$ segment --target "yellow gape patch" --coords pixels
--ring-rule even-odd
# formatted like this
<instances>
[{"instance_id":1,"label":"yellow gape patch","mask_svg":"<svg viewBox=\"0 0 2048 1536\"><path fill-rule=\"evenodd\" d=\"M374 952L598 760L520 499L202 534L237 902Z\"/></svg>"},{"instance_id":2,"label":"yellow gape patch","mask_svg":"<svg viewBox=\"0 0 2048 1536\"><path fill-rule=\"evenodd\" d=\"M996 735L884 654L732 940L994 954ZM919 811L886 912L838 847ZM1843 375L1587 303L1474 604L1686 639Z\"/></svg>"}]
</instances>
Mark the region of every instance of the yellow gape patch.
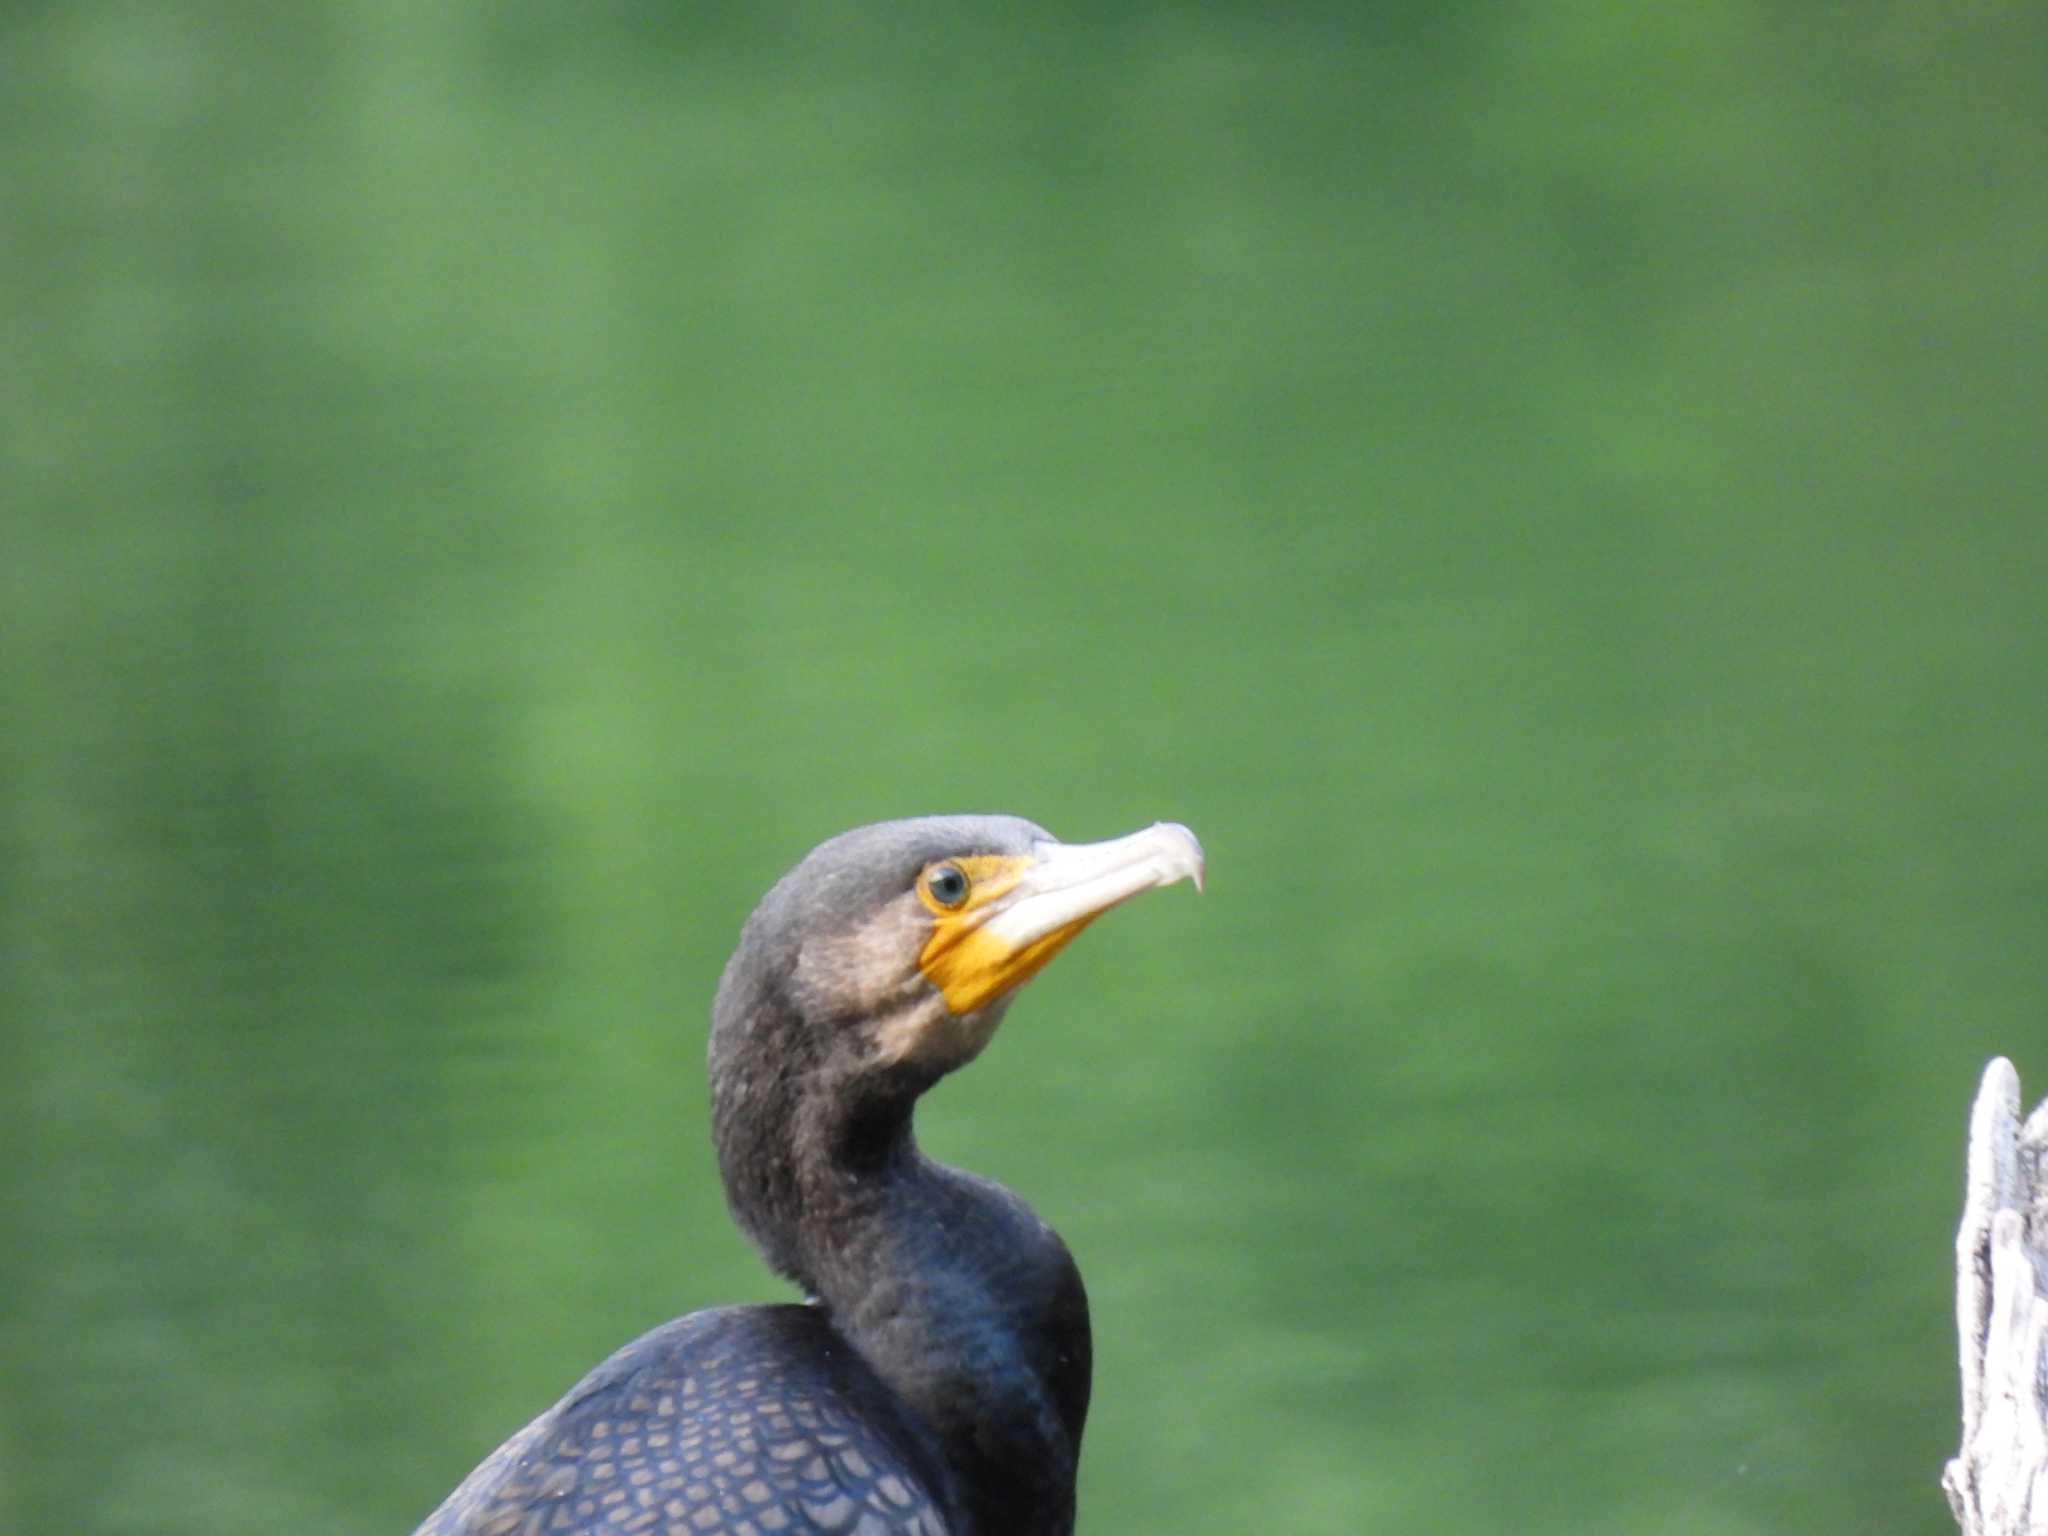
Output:
<instances>
[{"instance_id":1,"label":"yellow gape patch","mask_svg":"<svg viewBox=\"0 0 2048 1536\"><path fill-rule=\"evenodd\" d=\"M943 995L950 1011L957 1016L975 1012L1034 977L1097 914L1091 913L1019 947L988 929L988 923L1038 861L1030 857L976 856L943 861L927 868L917 881L917 894L934 918L933 932L920 954L920 970Z\"/></svg>"}]
</instances>

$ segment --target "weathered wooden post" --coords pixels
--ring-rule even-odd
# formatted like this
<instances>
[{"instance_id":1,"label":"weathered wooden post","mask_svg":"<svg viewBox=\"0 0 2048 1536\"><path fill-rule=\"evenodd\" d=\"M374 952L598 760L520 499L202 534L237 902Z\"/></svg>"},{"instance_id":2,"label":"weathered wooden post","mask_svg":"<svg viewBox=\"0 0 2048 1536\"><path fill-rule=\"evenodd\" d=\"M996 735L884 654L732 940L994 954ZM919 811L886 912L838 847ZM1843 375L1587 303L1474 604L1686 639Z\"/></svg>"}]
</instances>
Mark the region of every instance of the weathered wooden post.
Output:
<instances>
[{"instance_id":1,"label":"weathered wooden post","mask_svg":"<svg viewBox=\"0 0 2048 1536\"><path fill-rule=\"evenodd\" d=\"M1957 1306L1962 1392L1962 1443L1942 1482L1965 1536L2048 1536L2048 1290L2048 1101L2020 1123L2020 1081L2012 1063L2001 1057L1987 1064L1971 1116L1964 1215L1957 1239Z\"/></svg>"}]
</instances>

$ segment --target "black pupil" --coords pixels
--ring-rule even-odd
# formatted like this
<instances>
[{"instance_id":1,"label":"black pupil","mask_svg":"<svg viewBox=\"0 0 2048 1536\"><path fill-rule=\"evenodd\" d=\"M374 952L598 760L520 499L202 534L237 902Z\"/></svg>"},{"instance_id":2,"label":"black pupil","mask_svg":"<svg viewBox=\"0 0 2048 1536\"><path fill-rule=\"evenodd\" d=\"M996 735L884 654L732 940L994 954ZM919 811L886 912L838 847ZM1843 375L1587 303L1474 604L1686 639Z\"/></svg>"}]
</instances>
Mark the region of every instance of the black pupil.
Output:
<instances>
[{"instance_id":1,"label":"black pupil","mask_svg":"<svg viewBox=\"0 0 2048 1536\"><path fill-rule=\"evenodd\" d=\"M929 878L929 886L932 896L943 905L954 906L964 899L967 891L967 881L963 872L954 865L945 865L935 870Z\"/></svg>"}]
</instances>

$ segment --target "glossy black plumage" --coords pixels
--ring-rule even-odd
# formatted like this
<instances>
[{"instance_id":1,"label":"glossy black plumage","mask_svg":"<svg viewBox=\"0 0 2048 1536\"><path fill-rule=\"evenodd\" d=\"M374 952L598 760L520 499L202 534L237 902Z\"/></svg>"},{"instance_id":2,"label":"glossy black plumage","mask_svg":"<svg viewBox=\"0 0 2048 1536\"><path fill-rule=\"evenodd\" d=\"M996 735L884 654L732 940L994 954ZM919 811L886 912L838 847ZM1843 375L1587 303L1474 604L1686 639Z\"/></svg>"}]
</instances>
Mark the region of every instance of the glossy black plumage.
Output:
<instances>
[{"instance_id":1,"label":"glossy black plumage","mask_svg":"<svg viewBox=\"0 0 2048 1536\"><path fill-rule=\"evenodd\" d=\"M1008 896L992 879L988 921L1009 920L1021 944L1068 936L1098 910L1149 886L1200 873L1200 850L1183 828L1158 828L1112 844L1069 850L1033 824L1009 817L948 817L864 827L823 844L771 890L748 921L720 983L710 1047L714 1137L732 1213L773 1266L802 1286L809 1304L724 1308L686 1316L627 1345L481 1465L420 1528L420 1536L568 1536L641 1531L674 1536L772 1536L788 1530L938 1536L1064 1536L1073 1529L1075 1476L1089 1396L1091 1339L1081 1278L1061 1239L1005 1188L923 1157L910 1131L916 1098L987 1043L1017 981L982 1006L956 1013L924 971L924 947L948 914L916 893L933 861L986 859L1027 873Z\"/></svg>"}]
</instances>

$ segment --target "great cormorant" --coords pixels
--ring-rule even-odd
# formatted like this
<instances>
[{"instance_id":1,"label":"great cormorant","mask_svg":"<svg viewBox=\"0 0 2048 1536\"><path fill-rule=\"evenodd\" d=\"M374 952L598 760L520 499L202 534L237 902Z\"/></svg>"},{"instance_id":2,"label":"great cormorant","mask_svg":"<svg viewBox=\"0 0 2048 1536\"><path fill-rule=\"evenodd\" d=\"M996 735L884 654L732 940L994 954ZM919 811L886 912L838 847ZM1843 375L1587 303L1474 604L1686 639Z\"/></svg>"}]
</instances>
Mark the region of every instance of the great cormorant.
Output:
<instances>
[{"instance_id":1,"label":"great cormorant","mask_svg":"<svg viewBox=\"0 0 2048 1536\"><path fill-rule=\"evenodd\" d=\"M1090 1393L1091 1346L1085 1290L1065 1244L1022 1201L998 1184L925 1158L912 1139L911 1111L920 1094L985 1048L1014 993L1099 913L1147 889L1203 874L1203 851L1187 828L1165 823L1112 842L1068 846L1018 817L955 816L880 823L828 839L773 887L746 923L719 985L708 1054L714 1137L730 1211L772 1266L804 1289L807 1304L726 1307L690 1314L629 1343L479 1466L420 1528L419 1536L656 1532L669 1536L775 1536L788 1532L1000 1536L1072 1532L1079 1446Z\"/></svg>"}]
</instances>

